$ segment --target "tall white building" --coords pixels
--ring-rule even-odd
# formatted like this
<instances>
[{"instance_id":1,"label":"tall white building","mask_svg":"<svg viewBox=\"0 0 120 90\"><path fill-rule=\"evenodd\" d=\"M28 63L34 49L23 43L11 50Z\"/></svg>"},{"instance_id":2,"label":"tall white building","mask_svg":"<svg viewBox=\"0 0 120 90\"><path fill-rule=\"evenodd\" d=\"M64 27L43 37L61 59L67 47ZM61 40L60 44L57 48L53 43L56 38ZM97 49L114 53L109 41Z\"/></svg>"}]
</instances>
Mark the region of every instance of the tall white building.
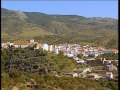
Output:
<instances>
[{"instance_id":1,"label":"tall white building","mask_svg":"<svg viewBox=\"0 0 120 90\"><path fill-rule=\"evenodd\" d=\"M55 54L59 54L59 49L57 45L56 44L54 50Z\"/></svg>"},{"instance_id":2,"label":"tall white building","mask_svg":"<svg viewBox=\"0 0 120 90\"><path fill-rule=\"evenodd\" d=\"M59 54L59 49L57 48L55 48L55 54Z\"/></svg>"},{"instance_id":3,"label":"tall white building","mask_svg":"<svg viewBox=\"0 0 120 90\"><path fill-rule=\"evenodd\" d=\"M48 44L44 44L43 46L43 50L44 50L48 51L49 49L49 45Z\"/></svg>"},{"instance_id":4,"label":"tall white building","mask_svg":"<svg viewBox=\"0 0 120 90\"><path fill-rule=\"evenodd\" d=\"M54 46L52 45L50 45L50 52L54 52Z\"/></svg>"},{"instance_id":5,"label":"tall white building","mask_svg":"<svg viewBox=\"0 0 120 90\"><path fill-rule=\"evenodd\" d=\"M34 43L34 39L32 39L31 38L30 43Z\"/></svg>"}]
</instances>

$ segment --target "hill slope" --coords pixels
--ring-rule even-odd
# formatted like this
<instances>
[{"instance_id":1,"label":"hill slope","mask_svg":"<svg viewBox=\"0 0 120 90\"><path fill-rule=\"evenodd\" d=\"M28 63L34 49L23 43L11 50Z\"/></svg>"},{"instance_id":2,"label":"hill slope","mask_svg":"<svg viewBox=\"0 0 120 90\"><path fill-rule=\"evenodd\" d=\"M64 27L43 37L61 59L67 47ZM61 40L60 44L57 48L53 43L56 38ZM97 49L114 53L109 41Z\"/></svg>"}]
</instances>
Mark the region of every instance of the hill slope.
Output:
<instances>
[{"instance_id":1,"label":"hill slope","mask_svg":"<svg viewBox=\"0 0 120 90\"><path fill-rule=\"evenodd\" d=\"M82 16L72 15L48 15L43 13L33 12L23 12L10 10L4 9L2 7L2 24L1 22L2 28L1 30L2 34L2 40L15 39L29 39L34 38L39 40L40 38L41 42L45 42L48 41L48 43L61 43L62 40L62 43L90 43L99 45L108 46L109 43L111 43L110 48L117 48L118 30L118 21L117 19L107 18L87 18ZM54 39L57 38L57 39L55 42L53 39L49 40L48 37L53 37ZM42 40L41 38L42 36ZM101 44L100 42L101 40ZM115 42L112 42L113 41Z\"/></svg>"},{"instance_id":2,"label":"hill slope","mask_svg":"<svg viewBox=\"0 0 120 90\"><path fill-rule=\"evenodd\" d=\"M61 53L57 55L54 54L49 52L46 52L41 49L42 50L38 50L28 49L30 48L23 49L18 48L16 49L3 49L1 53L1 86L2 90L13 90L12 88L15 86L19 88L19 90L118 90L118 80L116 80L110 79L112 80L105 79L101 79L95 80L87 79L79 77L74 77L67 75L69 76L65 76L66 73L69 73L74 72L75 68L78 69L81 67L83 67L83 65L78 64L71 58L66 57L68 56L63 56L63 54ZM32 89L28 88L27 87L26 83L31 81L31 79L35 80L37 84L38 85L36 89L30 88ZM8 57L12 56L9 60L6 58L10 58ZM10 70L10 71L8 74L7 72ZM10 64L10 68L9 66ZM84 67L86 67L85 65ZM32 85L34 85L33 83Z\"/></svg>"}]
</instances>

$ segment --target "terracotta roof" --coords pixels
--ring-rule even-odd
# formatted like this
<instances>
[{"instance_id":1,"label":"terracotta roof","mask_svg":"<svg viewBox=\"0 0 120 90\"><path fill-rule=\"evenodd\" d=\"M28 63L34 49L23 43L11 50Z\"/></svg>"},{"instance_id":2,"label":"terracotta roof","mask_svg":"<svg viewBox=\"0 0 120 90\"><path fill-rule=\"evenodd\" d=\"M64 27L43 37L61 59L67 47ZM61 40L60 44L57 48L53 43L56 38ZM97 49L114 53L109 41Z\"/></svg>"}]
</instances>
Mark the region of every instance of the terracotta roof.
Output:
<instances>
[{"instance_id":1,"label":"terracotta roof","mask_svg":"<svg viewBox=\"0 0 120 90\"><path fill-rule=\"evenodd\" d=\"M29 42L27 41L14 41L14 43L13 41L14 45L29 45Z\"/></svg>"}]
</instances>

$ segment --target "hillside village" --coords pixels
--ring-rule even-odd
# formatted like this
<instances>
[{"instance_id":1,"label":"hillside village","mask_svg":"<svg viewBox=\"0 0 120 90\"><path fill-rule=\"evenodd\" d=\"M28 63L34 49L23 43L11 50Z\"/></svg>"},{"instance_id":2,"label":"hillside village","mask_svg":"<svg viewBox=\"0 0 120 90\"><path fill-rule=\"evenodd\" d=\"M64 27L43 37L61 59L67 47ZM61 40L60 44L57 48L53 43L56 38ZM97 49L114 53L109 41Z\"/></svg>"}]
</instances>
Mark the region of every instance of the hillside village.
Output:
<instances>
[{"instance_id":1,"label":"hillside village","mask_svg":"<svg viewBox=\"0 0 120 90\"><path fill-rule=\"evenodd\" d=\"M55 7L51 7L54 3L54 2L46 4L46 0L45 2L40 3L32 2L27 5L27 9L25 9L26 5L21 2L19 4L15 3L3 2L1 9L1 70L1 89L4 90L118 90L118 59L119 61L118 53L119 55L118 48L118 18L116 12L118 9L112 7L117 5L117 2L112 2L112 4L108 2L101 7L101 2L87 4L83 3L82 8L80 5L83 2L77 2L75 6L74 2L65 4L61 2L59 6L55 1ZM83 6L87 5L87 7L83 7ZM16 4L14 8L14 4ZM107 8L110 6L111 8Z\"/></svg>"},{"instance_id":2,"label":"hillside village","mask_svg":"<svg viewBox=\"0 0 120 90\"><path fill-rule=\"evenodd\" d=\"M87 67L76 69L75 68L74 72L69 73L65 73L63 76L81 77L83 78L96 79L115 79L118 75L118 60L106 60L106 58L95 59L100 55L103 54L111 53L116 54L118 53L118 50L109 50L102 48L94 47L87 45L82 46L78 44L67 44L67 43L65 44L51 45L39 43L40 42L35 42L33 38L32 40L28 41L19 41L7 42L3 42L1 45L2 49L5 48L13 47L16 48L21 48L34 47L34 51L36 49L41 49L42 47L43 51L53 52L55 54L59 54L61 51L65 57L66 56L70 58L73 58L76 62L78 64L83 64L89 66ZM81 58L78 57L79 54L83 56L81 57L85 57L85 59ZM57 77L62 77L60 76L56 74Z\"/></svg>"}]
</instances>

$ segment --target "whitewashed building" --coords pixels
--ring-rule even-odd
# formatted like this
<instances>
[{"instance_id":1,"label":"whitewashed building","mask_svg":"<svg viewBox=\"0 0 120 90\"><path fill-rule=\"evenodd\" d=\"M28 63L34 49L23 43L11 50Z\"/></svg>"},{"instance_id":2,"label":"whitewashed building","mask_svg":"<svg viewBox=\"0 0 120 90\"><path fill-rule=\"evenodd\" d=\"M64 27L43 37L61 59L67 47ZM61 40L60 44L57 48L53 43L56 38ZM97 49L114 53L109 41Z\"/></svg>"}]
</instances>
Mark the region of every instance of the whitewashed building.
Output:
<instances>
[{"instance_id":1,"label":"whitewashed building","mask_svg":"<svg viewBox=\"0 0 120 90\"><path fill-rule=\"evenodd\" d=\"M55 50L53 45L50 45L50 52L54 52Z\"/></svg>"},{"instance_id":2,"label":"whitewashed building","mask_svg":"<svg viewBox=\"0 0 120 90\"><path fill-rule=\"evenodd\" d=\"M69 53L66 55L69 57L74 57L74 55Z\"/></svg>"},{"instance_id":3,"label":"whitewashed building","mask_svg":"<svg viewBox=\"0 0 120 90\"><path fill-rule=\"evenodd\" d=\"M55 48L55 54L59 54L59 49L57 48Z\"/></svg>"},{"instance_id":4,"label":"whitewashed building","mask_svg":"<svg viewBox=\"0 0 120 90\"><path fill-rule=\"evenodd\" d=\"M49 45L48 44L44 44L43 46L43 50L49 51Z\"/></svg>"},{"instance_id":5,"label":"whitewashed building","mask_svg":"<svg viewBox=\"0 0 120 90\"><path fill-rule=\"evenodd\" d=\"M77 60L78 65L80 63L85 63L85 61L83 60Z\"/></svg>"},{"instance_id":6,"label":"whitewashed building","mask_svg":"<svg viewBox=\"0 0 120 90\"><path fill-rule=\"evenodd\" d=\"M72 58L75 60L79 60L79 58L75 56Z\"/></svg>"},{"instance_id":7,"label":"whitewashed building","mask_svg":"<svg viewBox=\"0 0 120 90\"><path fill-rule=\"evenodd\" d=\"M73 77L78 77L78 73L73 73Z\"/></svg>"},{"instance_id":8,"label":"whitewashed building","mask_svg":"<svg viewBox=\"0 0 120 90\"><path fill-rule=\"evenodd\" d=\"M111 71L115 70L116 71L117 71L117 67L115 65L111 64L112 65L107 65L106 68L106 70Z\"/></svg>"},{"instance_id":9,"label":"whitewashed building","mask_svg":"<svg viewBox=\"0 0 120 90\"><path fill-rule=\"evenodd\" d=\"M2 43L1 47L4 48L8 48L8 44L6 43Z\"/></svg>"},{"instance_id":10,"label":"whitewashed building","mask_svg":"<svg viewBox=\"0 0 120 90\"><path fill-rule=\"evenodd\" d=\"M114 79L113 78L113 73L111 72L106 72L106 78Z\"/></svg>"},{"instance_id":11,"label":"whitewashed building","mask_svg":"<svg viewBox=\"0 0 120 90\"><path fill-rule=\"evenodd\" d=\"M34 43L34 39L32 39L31 38L30 43Z\"/></svg>"}]
</instances>

